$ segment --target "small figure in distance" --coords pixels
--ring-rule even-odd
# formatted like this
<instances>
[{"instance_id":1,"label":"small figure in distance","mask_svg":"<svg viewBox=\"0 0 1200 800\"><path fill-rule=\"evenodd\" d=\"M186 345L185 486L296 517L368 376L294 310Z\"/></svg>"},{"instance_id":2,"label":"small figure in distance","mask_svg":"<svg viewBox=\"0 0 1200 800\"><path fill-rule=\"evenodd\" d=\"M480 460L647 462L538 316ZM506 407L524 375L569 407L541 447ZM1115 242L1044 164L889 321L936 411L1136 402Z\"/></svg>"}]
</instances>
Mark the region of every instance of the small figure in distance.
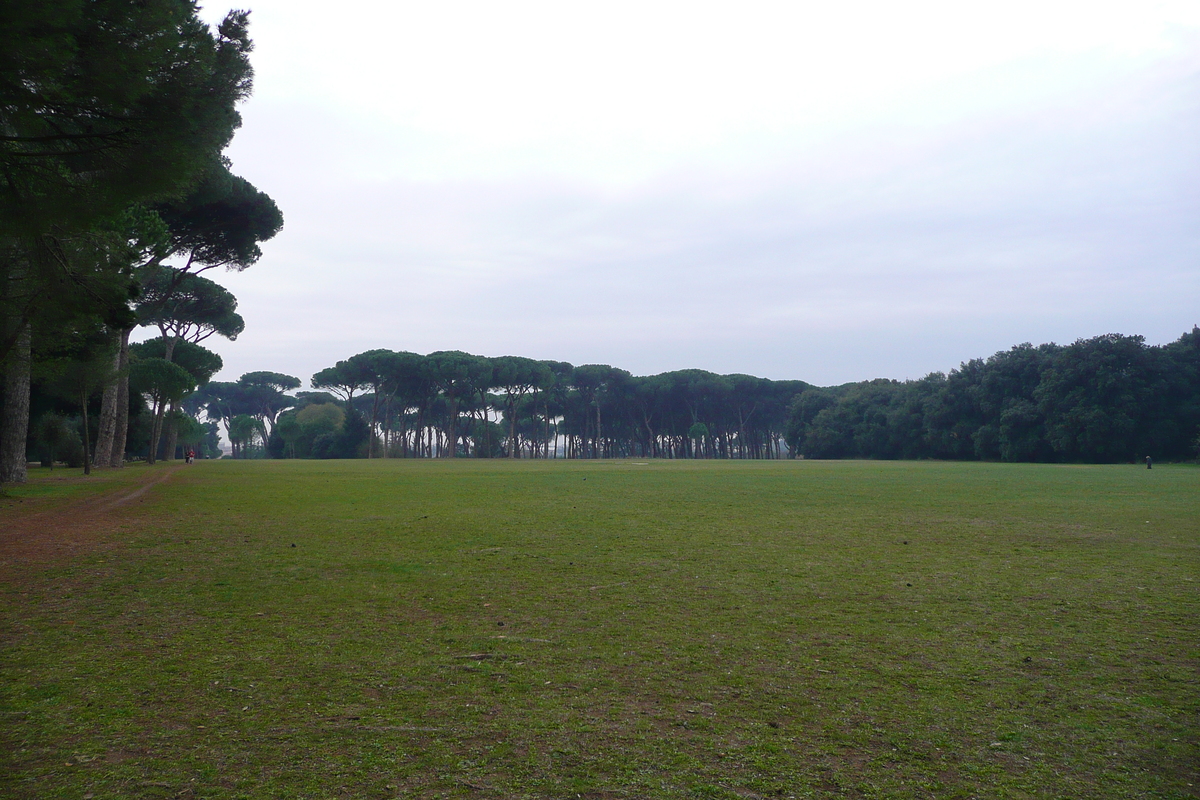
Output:
<instances>
[{"instance_id":1,"label":"small figure in distance","mask_svg":"<svg viewBox=\"0 0 1200 800\"><path fill-rule=\"evenodd\" d=\"M193 464L195 455L194 450L189 449L186 454L186 464Z\"/></svg>"},{"instance_id":2,"label":"small figure in distance","mask_svg":"<svg viewBox=\"0 0 1200 800\"><path fill-rule=\"evenodd\" d=\"M1146 463L1146 468L1148 469L1152 469L1152 460L1151 456L1147 455L1145 459Z\"/></svg>"}]
</instances>

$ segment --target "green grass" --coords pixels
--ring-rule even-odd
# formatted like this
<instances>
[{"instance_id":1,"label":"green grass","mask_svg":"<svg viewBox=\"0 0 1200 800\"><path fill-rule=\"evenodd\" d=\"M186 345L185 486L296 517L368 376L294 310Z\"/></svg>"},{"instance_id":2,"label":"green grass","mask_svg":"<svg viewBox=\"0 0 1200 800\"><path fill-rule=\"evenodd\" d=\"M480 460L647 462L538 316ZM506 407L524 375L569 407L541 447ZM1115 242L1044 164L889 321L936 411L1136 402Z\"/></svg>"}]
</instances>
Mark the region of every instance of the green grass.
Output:
<instances>
[{"instance_id":1,"label":"green grass","mask_svg":"<svg viewBox=\"0 0 1200 800\"><path fill-rule=\"evenodd\" d=\"M65 501L79 501L117 491L124 487L132 487L147 476L147 471L152 469L142 462L132 464L121 470L96 469L90 476L85 476L81 468L31 466L28 471L28 482L24 484L0 484L0 514L6 510L31 511L45 507L48 501L60 504Z\"/></svg>"},{"instance_id":2,"label":"green grass","mask_svg":"<svg viewBox=\"0 0 1200 800\"><path fill-rule=\"evenodd\" d=\"M182 470L122 516L128 544L13 578L5 592L0 796L33 798L754 797L998 798L1197 797L1200 707L1200 470L1191 467L1071 466L869 462L354 462L206 462Z\"/></svg>"}]
</instances>

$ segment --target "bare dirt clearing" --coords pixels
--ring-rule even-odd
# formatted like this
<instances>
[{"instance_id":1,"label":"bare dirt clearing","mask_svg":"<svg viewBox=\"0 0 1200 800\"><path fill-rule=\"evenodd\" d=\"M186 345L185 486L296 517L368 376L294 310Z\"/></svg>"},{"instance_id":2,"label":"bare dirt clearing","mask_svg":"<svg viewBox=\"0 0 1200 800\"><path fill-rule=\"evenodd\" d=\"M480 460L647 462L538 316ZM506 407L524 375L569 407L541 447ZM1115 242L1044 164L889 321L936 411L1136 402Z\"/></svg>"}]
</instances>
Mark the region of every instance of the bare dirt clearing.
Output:
<instances>
[{"instance_id":1,"label":"bare dirt clearing","mask_svg":"<svg viewBox=\"0 0 1200 800\"><path fill-rule=\"evenodd\" d=\"M129 474L99 473L97 478L106 484L98 494L90 493L80 500L64 501L45 497L6 499L0 509L0 581L9 582L20 579L29 569L69 561L83 553L123 546L124 541L112 534L133 527L139 515L133 508L146 500L148 493L170 480L180 466L172 466L153 470L131 470ZM96 479L77 477L64 477L56 480L76 483Z\"/></svg>"}]
</instances>

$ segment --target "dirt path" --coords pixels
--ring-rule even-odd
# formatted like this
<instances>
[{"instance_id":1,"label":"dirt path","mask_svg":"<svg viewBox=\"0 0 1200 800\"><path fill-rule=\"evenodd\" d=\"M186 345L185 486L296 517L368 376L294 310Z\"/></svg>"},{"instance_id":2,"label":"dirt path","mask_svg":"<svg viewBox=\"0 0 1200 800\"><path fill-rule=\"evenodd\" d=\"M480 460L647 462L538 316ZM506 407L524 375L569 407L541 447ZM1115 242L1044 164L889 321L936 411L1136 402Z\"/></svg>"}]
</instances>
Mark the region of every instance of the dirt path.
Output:
<instances>
[{"instance_id":1,"label":"dirt path","mask_svg":"<svg viewBox=\"0 0 1200 800\"><path fill-rule=\"evenodd\" d=\"M15 515L10 519L0 519L0 581L9 581L32 568L66 561L82 553L108 549L122 544L113 534L117 531L128 528L133 522L129 514L120 512L124 508L144 500L146 494L170 479L180 467L174 466L155 470L146 474L135 488L125 484L112 492L80 501L58 504L28 513Z\"/></svg>"}]
</instances>

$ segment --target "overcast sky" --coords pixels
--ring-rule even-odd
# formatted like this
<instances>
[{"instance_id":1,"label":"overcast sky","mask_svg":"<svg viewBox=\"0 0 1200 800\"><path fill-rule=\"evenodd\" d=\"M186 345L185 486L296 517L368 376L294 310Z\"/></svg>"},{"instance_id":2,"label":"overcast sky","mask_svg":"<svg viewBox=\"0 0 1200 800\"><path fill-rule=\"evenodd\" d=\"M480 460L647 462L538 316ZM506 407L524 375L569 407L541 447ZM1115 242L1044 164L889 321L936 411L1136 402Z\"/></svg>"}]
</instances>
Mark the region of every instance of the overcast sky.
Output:
<instances>
[{"instance_id":1,"label":"overcast sky","mask_svg":"<svg viewBox=\"0 0 1200 800\"><path fill-rule=\"evenodd\" d=\"M544 3L251 0L256 86L231 149L234 169L278 201L287 222L257 265L243 273L207 273L237 294L247 330L236 342L206 341L226 359L221 380L264 368L302 378L365 349L444 350L611 364L641 375L688 367L831 384L877 377L914 378L1027 341L1060 343L1111 332L1145 335L1152 344L1174 340L1200 319L1200 2L797 3ZM229 6L209 4L203 16L218 20Z\"/></svg>"}]
</instances>

